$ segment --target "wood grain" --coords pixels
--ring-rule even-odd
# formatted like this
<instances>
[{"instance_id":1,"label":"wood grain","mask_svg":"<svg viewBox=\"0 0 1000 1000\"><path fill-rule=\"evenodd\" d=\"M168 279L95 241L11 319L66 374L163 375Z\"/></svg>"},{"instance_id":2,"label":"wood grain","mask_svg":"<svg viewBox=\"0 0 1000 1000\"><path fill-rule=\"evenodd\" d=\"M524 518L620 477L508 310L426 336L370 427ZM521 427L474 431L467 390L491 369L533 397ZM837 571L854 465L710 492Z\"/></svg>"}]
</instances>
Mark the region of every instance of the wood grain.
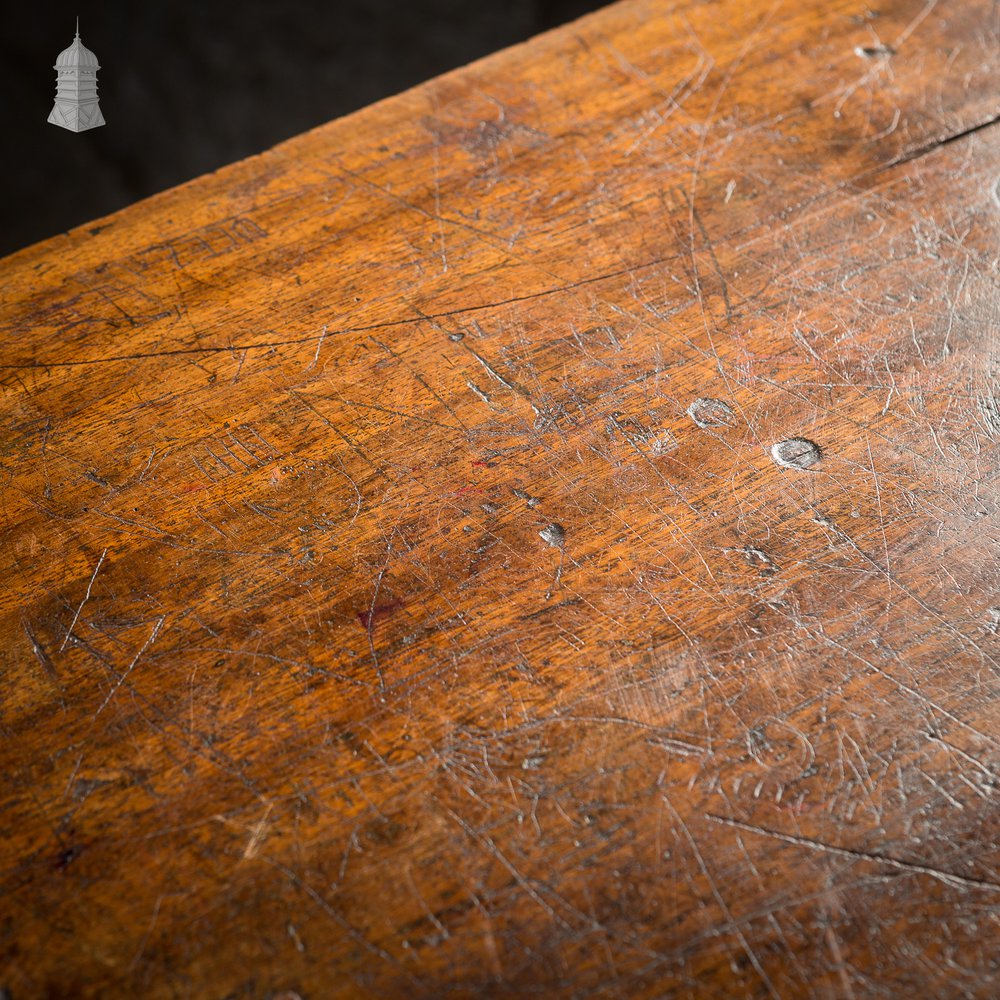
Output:
<instances>
[{"instance_id":1,"label":"wood grain","mask_svg":"<svg viewBox=\"0 0 1000 1000\"><path fill-rule=\"evenodd\" d=\"M0 982L8 997L715 997L993 997L999 992L997 446L1000 441L998 11L988 0L887 0L875 13L859 2L627 2L16 255L0 263L2 464Z\"/></svg>"}]
</instances>

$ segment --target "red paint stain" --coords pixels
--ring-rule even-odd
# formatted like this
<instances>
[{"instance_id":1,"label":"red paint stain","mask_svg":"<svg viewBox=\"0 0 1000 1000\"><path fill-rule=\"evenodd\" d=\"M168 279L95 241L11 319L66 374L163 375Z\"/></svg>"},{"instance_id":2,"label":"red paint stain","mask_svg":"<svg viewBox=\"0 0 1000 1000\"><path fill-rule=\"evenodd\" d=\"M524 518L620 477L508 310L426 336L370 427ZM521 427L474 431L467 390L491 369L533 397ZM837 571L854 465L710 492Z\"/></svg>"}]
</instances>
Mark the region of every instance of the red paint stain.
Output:
<instances>
[{"instance_id":1,"label":"red paint stain","mask_svg":"<svg viewBox=\"0 0 1000 1000\"><path fill-rule=\"evenodd\" d=\"M382 604L377 604L373 607L358 613L357 617L362 627L369 631L374 631L376 621L403 606L403 602L399 600L396 600Z\"/></svg>"},{"instance_id":2,"label":"red paint stain","mask_svg":"<svg viewBox=\"0 0 1000 1000\"><path fill-rule=\"evenodd\" d=\"M816 808L815 804L806 802L805 800L781 803L780 807L781 809L794 815L801 815L812 811Z\"/></svg>"}]
</instances>

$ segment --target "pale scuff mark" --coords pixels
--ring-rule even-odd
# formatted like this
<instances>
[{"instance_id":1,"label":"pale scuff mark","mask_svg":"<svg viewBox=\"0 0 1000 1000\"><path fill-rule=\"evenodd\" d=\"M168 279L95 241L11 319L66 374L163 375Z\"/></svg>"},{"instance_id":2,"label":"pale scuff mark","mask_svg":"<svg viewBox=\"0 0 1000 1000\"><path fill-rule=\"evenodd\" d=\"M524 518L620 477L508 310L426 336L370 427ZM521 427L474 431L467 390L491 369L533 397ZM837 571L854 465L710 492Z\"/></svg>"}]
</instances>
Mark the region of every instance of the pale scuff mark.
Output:
<instances>
[{"instance_id":1,"label":"pale scuff mark","mask_svg":"<svg viewBox=\"0 0 1000 1000\"><path fill-rule=\"evenodd\" d=\"M107 546L102 552L88 583L84 597L77 609L60 647L60 652L63 651L79 618L80 613L90 596L94 582L108 550Z\"/></svg>"}]
</instances>

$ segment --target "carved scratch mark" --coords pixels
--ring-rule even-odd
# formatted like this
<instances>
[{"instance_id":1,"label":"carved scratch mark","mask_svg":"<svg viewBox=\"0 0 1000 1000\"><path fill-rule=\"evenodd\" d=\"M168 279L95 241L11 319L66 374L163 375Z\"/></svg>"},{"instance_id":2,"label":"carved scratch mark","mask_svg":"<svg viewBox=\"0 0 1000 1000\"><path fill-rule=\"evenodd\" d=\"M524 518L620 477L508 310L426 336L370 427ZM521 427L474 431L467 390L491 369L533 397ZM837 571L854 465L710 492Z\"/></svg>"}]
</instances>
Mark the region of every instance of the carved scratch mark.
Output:
<instances>
[{"instance_id":1,"label":"carved scratch mark","mask_svg":"<svg viewBox=\"0 0 1000 1000\"><path fill-rule=\"evenodd\" d=\"M712 894L725 917L728 925L732 930L758 975L772 997L776 1000L780 1000L780 996L768 976L750 942L736 921L705 861L703 854L684 820L667 795L663 795L662 800L671 812L675 821L683 832L701 871L707 881Z\"/></svg>"},{"instance_id":2,"label":"carved scratch mark","mask_svg":"<svg viewBox=\"0 0 1000 1000\"><path fill-rule=\"evenodd\" d=\"M318 892L301 878L292 870L279 862L262 855L261 859L280 872L297 888L303 892L336 924L356 943L370 953L399 969L411 983L415 982L413 976L407 972L391 954L372 941L351 923Z\"/></svg>"},{"instance_id":3,"label":"carved scratch mark","mask_svg":"<svg viewBox=\"0 0 1000 1000\"><path fill-rule=\"evenodd\" d=\"M375 581L369 611L365 619L365 625L368 643L373 665L378 681L380 689L384 691L386 687L384 676L378 657L373 637L373 630L375 618L375 609L382 582L390 562L392 551L392 539L394 535L394 531L387 544L385 561Z\"/></svg>"},{"instance_id":4,"label":"carved scratch mark","mask_svg":"<svg viewBox=\"0 0 1000 1000\"><path fill-rule=\"evenodd\" d=\"M60 652L63 651L68 641L77 622L83 607L89 598L91 593L91 589L108 550L107 546L103 551L94 569L91 577L88 583L84 597L77 609L60 647Z\"/></svg>"},{"instance_id":5,"label":"carved scratch mark","mask_svg":"<svg viewBox=\"0 0 1000 1000\"><path fill-rule=\"evenodd\" d=\"M58 676L55 668L50 658L41 644L34 634L25 616L22 613L21 620L22 628L30 642L34 653L36 657L50 679L54 681L58 681Z\"/></svg>"},{"instance_id":6,"label":"carved scratch mark","mask_svg":"<svg viewBox=\"0 0 1000 1000\"><path fill-rule=\"evenodd\" d=\"M269 802L263 816L251 829L249 838L243 854L243 860L249 860L255 857L267 831L268 819L274 807L274 802Z\"/></svg>"},{"instance_id":7,"label":"carved scratch mark","mask_svg":"<svg viewBox=\"0 0 1000 1000\"><path fill-rule=\"evenodd\" d=\"M308 371L315 367L318 361L323 343L327 335L328 328L325 324L322 329L322 333L318 339L315 353L311 361L303 371Z\"/></svg>"},{"instance_id":8,"label":"carved scratch mark","mask_svg":"<svg viewBox=\"0 0 1000 1000\"><path fill-rule=\"evenodd\" d=\"M908 861L878 852L868 852L844 847L798 835L789 834L750 824L728 817L706 813L705 817L713 822L799 846L815 851L852 859L873 862L909 873L924 874L954 887L970 888L1000 893L1000 883L964 876L921 863Z\"/></svg>"},{"instance_id":9,"label":"carved scratch mark","mask_svg":"<svg viewBox=\"0 0 1000 1000\"><path fill-rule=\"evenodd\" d=\"M887 590L887 600L891 601L892 589L892 573L887 538L885 530L885 522L878 474L875 468L869 437L866 431L866 442L870 466L876 494L879 523L883 544L883 549L885 564L885 575Z\"/></svg>"},{"instance_id":10,"label":"carved scratch mark","mask_svg":"<svg viewBox=\"0 0 1000 1000\"><path fill-rule=\"evenodd\" d=\"M527 389L514 380L507 378L496 370L482 355L463 341L461 345L474 357L492 378L527 401L536 415L543 416L543 411L536 405Z\"/></svg>"},{"instance_id":11,"label":"carved scratch mark","mask_svg":"<svg viewBox=\"0 0 1000 1000\"><path fill-rule=\"evenodd\" d=\"M95 713L93 719L97 718L109 703L114 695L127 678L145 651L155 640L167 616L161 616L156 622L149 636L126 669L117 680L100 706Z\"/></svg>"},{"instance_id":12,"label":"carved scratch mark","mask_svg":"<svg viewBox=\"0 0 1000 1000\"><path fill-rule=\"evenodd\" d=\"M538 905L555 921L566 930L571 930L570 926L565 920L548 902L543 899L531 883L504 854L491 837L478 832L464 819L452 809L446 806L445 810L461 828L469 838L473 840L488 851L509 873L530 898Z\"/></svg>"}]
</instances>

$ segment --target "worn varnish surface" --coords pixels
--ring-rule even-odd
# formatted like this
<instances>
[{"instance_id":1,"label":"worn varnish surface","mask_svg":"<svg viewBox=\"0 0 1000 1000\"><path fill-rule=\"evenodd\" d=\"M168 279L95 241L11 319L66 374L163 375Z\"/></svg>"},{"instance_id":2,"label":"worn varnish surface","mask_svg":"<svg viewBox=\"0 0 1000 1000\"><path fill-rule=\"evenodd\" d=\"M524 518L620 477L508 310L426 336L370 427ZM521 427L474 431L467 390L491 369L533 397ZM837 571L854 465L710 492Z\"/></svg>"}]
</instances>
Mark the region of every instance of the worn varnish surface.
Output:
<instances>
[{"instance_id":1,"label":"worn varnish surface","mask_svg":"<svg viewBox=\"0 0 1000 1000\"><path fill-rule=\"evenodd\" d=\"M1000 172L997 9L986 2L780 2L625 3L2 262L2 875L0 984L11 996L249 997L990 997L999 991L997 494Z\"/></svg>"}]
</instances>

